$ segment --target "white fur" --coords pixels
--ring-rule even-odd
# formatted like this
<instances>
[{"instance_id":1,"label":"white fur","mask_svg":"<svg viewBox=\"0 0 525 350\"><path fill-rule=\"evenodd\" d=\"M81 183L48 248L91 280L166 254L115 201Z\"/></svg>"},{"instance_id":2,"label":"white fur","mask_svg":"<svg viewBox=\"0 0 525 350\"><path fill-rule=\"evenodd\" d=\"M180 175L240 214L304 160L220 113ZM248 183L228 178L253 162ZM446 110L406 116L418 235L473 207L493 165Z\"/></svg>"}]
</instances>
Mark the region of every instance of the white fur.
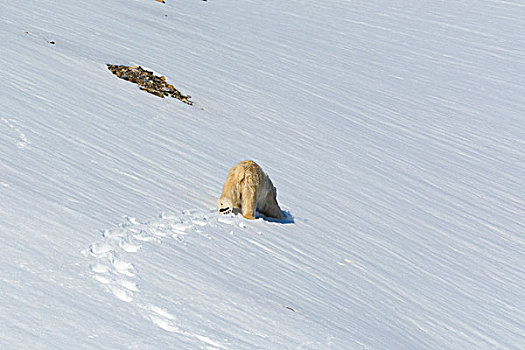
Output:
<instances>
[{"instance_id":1,"label":"white fur","mask_svg":"<svg viewBox=\"0 0 525 350\"><path fill-rule=\"evenodd\" d=\"M259 165L252 161L248 160L238 163L229 170L223 187L221 196L217 202L217 211L221 214L226 214L231 213L236 209L240 209L244 217L248 219L254 219L256 210L268 217L279 219L284 218L276 199L277 194L276 189L268 176Z\"/></svg>"}]
</instances>

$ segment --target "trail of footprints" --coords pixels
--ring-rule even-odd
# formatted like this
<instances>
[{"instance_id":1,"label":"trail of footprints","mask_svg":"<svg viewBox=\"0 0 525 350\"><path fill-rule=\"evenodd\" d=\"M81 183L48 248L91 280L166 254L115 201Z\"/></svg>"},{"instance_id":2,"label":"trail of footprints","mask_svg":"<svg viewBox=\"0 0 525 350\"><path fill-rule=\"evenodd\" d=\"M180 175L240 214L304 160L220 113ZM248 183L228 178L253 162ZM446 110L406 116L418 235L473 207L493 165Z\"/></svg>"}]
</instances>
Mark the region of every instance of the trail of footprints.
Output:
<instances>
[{"instance_id":1,"label":"trail of footprints","mask_svg":"<svg viewBox=\"0 0 525 350\"><path fill-rule=\"evenodd\" d=\"M90 266L90 270L95 280L122 302L134 303L144 317L165 331L176 333L189 337L193 337L206 344L218 348L225 348L221 344L206 337L183 330L179 327L176 318L166 310L148 302L141 300L140 295L140 288L136 282L138 273L133 263L133 257L139 254L143 245L153 243L160 244L163 240L172 239L183 242L186 236L191 233L203 235L209 239L213 238L200 229L211 224L215 226L227 226L232 235L234 226L245 228L244 222L237 218L224 216L218 217L196 212L189 211L177 216L161 215L159 219L153 221L142 223L132 217L127 217L127 222L114 229L104 231L101 240L90 244L88 248L82 251L83 255L92 257L96 260Z\"/></svg>"},{"instance_id":2,"label":"trail of footprints","mask_svg":"<svg viewBox=\"0 0 525 350\"><path fill-rule=\"evenodd\" d=\"M24 149L30 143L28 139L18 126L17 122L13 119L10 119L4 118L2 116L1 120L11 129L17 134L17 138L16 145L19 149Z\"/></svg>"}]
</instances>

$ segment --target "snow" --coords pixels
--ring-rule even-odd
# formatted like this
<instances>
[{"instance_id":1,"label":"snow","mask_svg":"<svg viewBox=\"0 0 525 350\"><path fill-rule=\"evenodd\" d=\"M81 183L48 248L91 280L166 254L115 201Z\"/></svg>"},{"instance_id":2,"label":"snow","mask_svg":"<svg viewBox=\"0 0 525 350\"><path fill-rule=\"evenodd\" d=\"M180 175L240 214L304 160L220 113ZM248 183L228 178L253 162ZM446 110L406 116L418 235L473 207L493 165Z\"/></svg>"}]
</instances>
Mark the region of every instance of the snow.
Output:
<instances>
[{"instance_id":1,"label":"snow","mask_svg":"<svg viewBox=\"0 0 525 350\"><path fill-rule=\"evenodd\" d=\"M525 8L520 1L285 1L178 1L128 0L76 2L57 0L28 0L2 3L0 22L2 82L0 133L0 349L73 349L519 349L525 347L525 186L525 137L523 117L525 99ZM217 215L214 207L227 171L238 160L255 159L269 174L277 188L279 202L290 218L285 222ZM192 95L193 106L147 94L107 71L106 63L140 65L162 75L182 93Z\"/></svg>"}]
</instances>

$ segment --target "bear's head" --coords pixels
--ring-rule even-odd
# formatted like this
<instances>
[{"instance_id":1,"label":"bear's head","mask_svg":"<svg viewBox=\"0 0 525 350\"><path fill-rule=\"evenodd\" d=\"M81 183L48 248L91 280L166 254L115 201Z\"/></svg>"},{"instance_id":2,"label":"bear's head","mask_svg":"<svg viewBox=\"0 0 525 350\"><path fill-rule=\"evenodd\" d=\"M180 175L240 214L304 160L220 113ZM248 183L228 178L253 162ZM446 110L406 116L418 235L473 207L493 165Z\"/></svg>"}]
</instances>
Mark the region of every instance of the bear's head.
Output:
<instances>
[{"instance_id":1,"label":"bear's head","mask_svg":"<svg viewBox=\"0 0 525 350\"><path fill-rule=\"evenodd\" d=\"M233 212L233 205L231 200L225 197L222 197L218 199L217 204L217 210L219 214L229 214Z\"/></svg>"}]
</instances>

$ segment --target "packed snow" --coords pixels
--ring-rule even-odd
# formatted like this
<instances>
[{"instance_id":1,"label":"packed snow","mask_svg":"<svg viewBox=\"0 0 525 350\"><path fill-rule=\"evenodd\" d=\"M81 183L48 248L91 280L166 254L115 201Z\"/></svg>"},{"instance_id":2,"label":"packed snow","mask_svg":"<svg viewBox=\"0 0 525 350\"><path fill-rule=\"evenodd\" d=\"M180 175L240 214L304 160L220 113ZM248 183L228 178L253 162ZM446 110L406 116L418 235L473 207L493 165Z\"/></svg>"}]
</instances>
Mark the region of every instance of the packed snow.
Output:
<instances>
[{"instance_id":1,"label":"packed snow","mask_svg":"<svg viewBox=\"0 0 525 350\"><path fill-rule=\"evenodd\" d=\"M125 0L103 1L30 0L5 2L0 7L2 88L0 107L0 349L523 349L525 345L525 48L525 6L520 0L408 1L275 1ZM278 200L288 218L281 222L260 217L250 222L239 215L217 215L215 205L229 167L242 160L254 159L267 171L278 190ZM105 64L139 65L163 76L185 95L192 95L193 106L142 92L136 85L114 77Z\"/></svg>"}]
</instances>

